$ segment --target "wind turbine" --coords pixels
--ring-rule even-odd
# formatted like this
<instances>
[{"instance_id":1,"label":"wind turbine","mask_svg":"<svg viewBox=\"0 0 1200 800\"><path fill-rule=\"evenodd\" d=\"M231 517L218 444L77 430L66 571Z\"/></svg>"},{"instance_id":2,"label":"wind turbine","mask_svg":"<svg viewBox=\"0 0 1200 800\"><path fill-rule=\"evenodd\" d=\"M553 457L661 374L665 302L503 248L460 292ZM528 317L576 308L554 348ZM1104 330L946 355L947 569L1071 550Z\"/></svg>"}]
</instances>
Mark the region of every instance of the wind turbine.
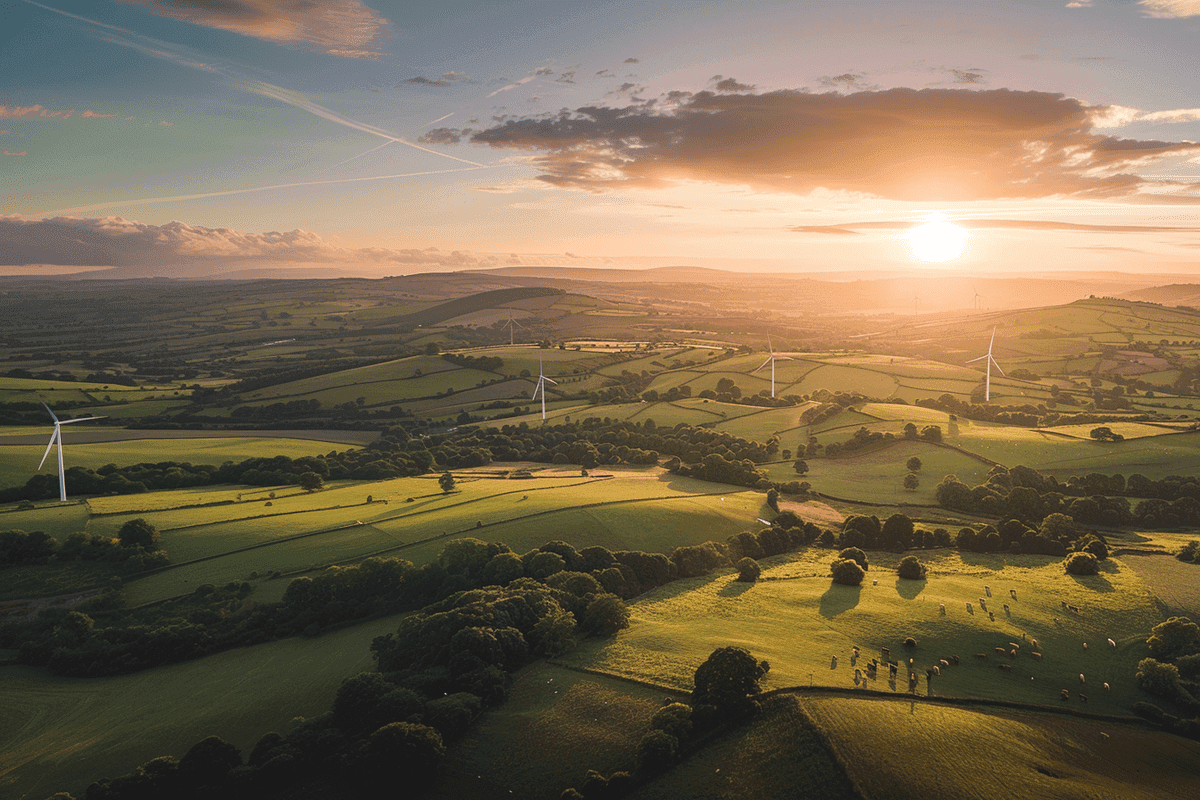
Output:
<instances>
[{"instance_id":1,"label":"wind turbine","mask_svg":"<svg viewBox=\"0 0 1200 800\"><path fill-rule=\"evenodd\" d=\"M973 298L973 308L977 310L981 309L981 297L977 291L973 286L974 297Z\"/></svg>"},{"instance_id":2,"label":"wind turbine","mask_svg":"<svg viewBox=\"0 0 1200 800\"><path fill-rule=\"evenodd\" d=\"M514 320L511 313L509 319L502 326L502 328L507 327L510 332L510 346L514 344L514 329L517 327L525 328Z\"/></svg>"},{"instance_id":3,"label":"wind turbine","mask_svg":"<svg viewBox=\"0 0 1200 800\"><path fill-rule=\"evenodd\" d=\"M541 393L542 413L542 420L545 421L545 384L549 383L557 386L557 382L545 377L542 362L542 355L539 348L539 377L534 391L531 400L537 400L539 392Z\"/></svg>"},{"instance_id":4,"label":"wind turbine","mask_svg":"<svg viewBox=\"0 0 1200 800\"><path fill-rule=\"evenodd\" d=\"M768 343L770 354L767 360L755 370L751 374L764 368L769 362L771 366L771 397L775 398L775 360L795 360L790 357L784 356L777 356L774 354L769 335L768 336Z\"/></svg>"},{"instance_id":5,"label":"wind turbine","mask_svg":"<svg viewBox=\"0 0 1200 800\"><path fill-rule=\"evenodd\" d=\"M60 502L66 502L65 481L61 433L61 425L104 418L102 417L88 417L61 421L44 401L42 404L54 421L54 429L46 451L38 468L39 472L57 441L58 447L58 468L60 487Z\"/></svg>"},{"instance_id":6,"label":"wind turbine","mask_svg":"<svg viewBox=\"0 0 1200 800\"><path fill-rule=\"evenodd\" d=\"M1006 375L995 360L992 353L993 349L996 328L994 327L992 336L989 345L988 352L983 356L968 361L965 363L971 363L985 359L986 374L985 389L985 402L990 400L990 368L994 365L1002 376Z\"/></svg>"}]
</instances>

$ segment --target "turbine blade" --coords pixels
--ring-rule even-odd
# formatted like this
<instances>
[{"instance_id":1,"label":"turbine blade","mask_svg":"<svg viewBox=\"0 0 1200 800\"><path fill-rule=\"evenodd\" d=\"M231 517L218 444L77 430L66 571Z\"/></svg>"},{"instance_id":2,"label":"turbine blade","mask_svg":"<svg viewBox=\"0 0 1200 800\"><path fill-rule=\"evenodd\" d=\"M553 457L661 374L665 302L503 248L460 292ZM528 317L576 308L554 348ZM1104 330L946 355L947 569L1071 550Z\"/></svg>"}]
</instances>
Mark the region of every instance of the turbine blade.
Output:
<instances>
[{"instance_id":1,"label":"turbine blade","mask_svg":"<svg viewBox=\"0 0 1200 800\"><path fill-rule=\"evenodd\" d=\"M97 419L102 419L106 417L84 417L82 418L78 418L67 420L62 420L58 423L61 425L70 424L80 422L91 421Z\"/></svg>"},{"instance_id":2,"label":"turbine blade","mask_svg":"<svg viewBox=\"0 0 1200 800\"><path fill-rule=\"evenodd\" d=\"M554 385L558 385L558 382L543 376L543 381Z\"/></svg>"},{"instance_id":3,"label":"turbine blade","mask_svg":"<svg viewBox=\"0 0 1200 800\"><path fill-rule=\"evenodd\" d=\"M43 458L39 464L38 471L42 468L52 449L59 436L59 430L56 425L54 432L51 437L45 452Z\"/></svg>"},{"instance_id":4,"label":"turbine blade","mask_svg":"<svg viewBox=\"0 0 1200 800\"><path fill-rule=\"evenodd\" d=\"M774 355L773 351L773 347L769 334L768 335L768 343L769 351L772 355L773 356Z\"/></svg>"},{"instance_id":5,"label":"turbine blade","mask_svg":"<svg viewBox=\"0 0 1200 800\"><path fill-rule=\"evenodd\" d=\"M992 352L996 330L996 327L994 327L990 342L989 343L988 355L990 356Z\"/></svg>"},{"instance_id":6,"label":"turbine blade","mask_svg":"<svg viewBox=\"0 0 1200 800\"><path fill-rule=\"evenodd\" d=\"M999 365L994 358L991 358L991 364L999 371L1002 376L1007 377Z\"/></svg>"},{"instance_id":7,"label":"turbine blade","mask_svg":"<svg viewBox=\"0 0 1200 800\"><path fill-rule=\"evenodd\" d=\"M766 361L752 372L752 374L762 369L772 362L774 355L768 357Z\"/></svg>"},{"instance_id":8,"label":"turbine blade","mask_svg":"<svg viewBox=\"0 0 1200 800\"><path fill-rule=\"evenodd\" d=\"M990 353L979 357L971 359L963 363L972 363L989 358L990 358Z\"/></svg>"},{"instance_id":9,"label":"turbine blade","mask_svg":"<svg viewBox=\"0 0 1200 800\"><path fill-rule=\"evenodd\" d=\"M59 421L58 418L44 401L41 402L43 406L54 420L55 420L56 424Z\"/></svg>"},{"instance_id":10,"label":"turbine blade","mask_svg":"<svg viewBox=\"0 0 1200 800\"><path fill-rule=\"evenodd\" d=\"M776 360L795 360L794 358L785 356L777 355L775 357Z\"/></svg>"}]
</instances>

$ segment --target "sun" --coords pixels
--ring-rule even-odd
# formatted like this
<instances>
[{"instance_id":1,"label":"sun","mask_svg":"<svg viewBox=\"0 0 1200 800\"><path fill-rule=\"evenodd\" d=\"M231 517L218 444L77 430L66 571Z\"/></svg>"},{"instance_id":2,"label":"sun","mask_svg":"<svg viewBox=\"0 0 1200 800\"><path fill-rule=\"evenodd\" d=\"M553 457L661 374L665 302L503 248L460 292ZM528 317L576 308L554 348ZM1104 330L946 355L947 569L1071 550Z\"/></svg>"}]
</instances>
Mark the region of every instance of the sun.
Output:
<instances>
[{"instance_id":1,"label":"sun","mask_svg":"<svg viewBox=\"0 0 1200 800\"><path fill-rule=\"evenodd\" d=\"M918 259L928 262L945 262L957 257L962 253L967 241L969 232L939 216L908 231L906 235L912 252Z\"/></svg>"}]
</instances>

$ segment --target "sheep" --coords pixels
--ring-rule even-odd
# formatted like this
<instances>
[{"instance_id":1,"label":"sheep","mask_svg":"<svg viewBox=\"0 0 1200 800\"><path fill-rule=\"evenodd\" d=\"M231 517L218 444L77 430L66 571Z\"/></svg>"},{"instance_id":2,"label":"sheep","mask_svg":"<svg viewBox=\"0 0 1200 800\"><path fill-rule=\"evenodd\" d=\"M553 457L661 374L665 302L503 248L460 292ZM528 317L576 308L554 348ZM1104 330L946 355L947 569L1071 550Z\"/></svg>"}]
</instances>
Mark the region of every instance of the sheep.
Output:
<instances>
[{"instance_id":1,"label":"sheep","mask_svg":"<svg viewBox=\"0 0 1200 800\"><path fill-rule=\"evenodd\" d=\"M1006 672L1011 672L1012 668L1011 664L1002 663L998 665L999 669Z\"/></svg>"},{"instance_id":2,"label":"sheep","mask_svg":"<svg viewBox=\"0 0 1200 800\"><path fill-rule=\"evenodd\" d=\"M1070 699L1070 693L1068 689L1062 689L1060 692L1060 700L1066 701Z\"/></svg>"},{"instance_id":3,"label":"sheep","mask_svg":"<svg viewBox=\"0 0 1200 800\"><path fill-rule=\"evenodd\" d=\"M1105 691L1110 691L1111 689L1110 684L1107 682L1103 682L1103 687Z\"/></svg>"},{"instance_id":4,"label":"sheep","mask_svg":"<svg viewBox=\"0 0 1200 800\"><path fill-rule=\"evenodd\" d=\"M1060 621L1058 617L1055 617L1054 616L1053 621L1056 625L1060 623Z\"/></svg>"},{"instance_id":5,"label":"sheep","mask_svg":"<svg viewBox=\"0 0 1200 800\"><path fill-rule=\"evenodd\" d=\"M940 666L936 665L932 666L932 671L934 675L940 676Z\"/></svg>"},{"instance_id":6,"label":"sheep","mask_svg":"<svg viewBox=\"0 0 1200 800\"><path fill-rule=\"evenodd\" d=\"M998 655L1002 656L1007 654L1005 648L998 646L994 648L994 652Z\"/></svg>"},{"instance_id":7,"label":"sheep","mask_svg":"<svg viewBox=\"0 0 1200 800\"><path fill-rule=\"evenodd\" d=\"M945 608L945 604L939 604L940 615L945 617L946 612Z\"/></svg>"},{"instance_id":8,"label":"sheep","mask_svg":"<svg viewBox=\"0 0 1200 800\"><path fill-rule=\"evenodd\" d=\"M1015 658L1017 654L1017 650L1015 649L1011 649L1013 650L1008 651L1008 657L1011 659L1015 659Z\"/></svg>"},{"instance_id":9,"label":"sheep","mask_svg":"<svg viewBox=\"0 0 1200 800\"><path fill-rule=\"evenodd\" d=\"M1117 646L1115 641L1111 638L1110 637L1107 641L1111 648L1115 650Z\"/></svg>"},{"instance_id":10,"label":"sheep","mask_svg":"<svg viewBox=\"0 0 1200 800\"><path fill-rule=\"evenodd\" d=\"M970 602L966 602L966 609L969 614L973 614L973 608L971 603Z\"/></svg>"},{"instance_id":11,"label":"sheep","mask_svg":"<svg viewBox=\"0 0 1200 800\"><path fill-rule=\"evenodd\" d=\"M939 661L942 666L950 666L950 663L948 659L940 659Z\"/></svg>"},{"instance_id":12,"label":"sheep","mask_svg":"<svg viewBox=\"0 0 1200 800\"><path fill-rule=\"evenodd\" d=\"M1082 644L1084 650L1088 650L1088 644L1085 642L1083 642L1083 646Z\"/></svg>"},{"instance_id":13,"label":"sheep","mask_svg":"<svg viewBox=\"0 0 1200 800\"><path fill-rule=\"evenodd\" d=\"M889 670L890 678L894 680L896 678L898 670L898 665L893 663L889 665Z\"/></svg>"},{"instance_id":14,"label":"sheep","mask_svg":"<svg viewBox=\"0 0 1200 800\"><path fill-rule=\"evenodd\" d=\"M1082 672L1079 675L1079 681L1081 685L1086 683L1085 682L1085 676Z\"/></svg>"},{"instance_id":15,"label":"sheep","mask_svg":"<svg viewBox=\"0 0 1200 800\"><path fill-rule=\"evenodd\" d=\"M979 660L987 660L989 657L987 653L977 653L973 656Z\"/></svg>"},{"instance_id":16,"label":"sheep","mask_svg":"<svg viewBox=\"0 0 1200 800\"><path fill-rule=\"evenodd\" d=\"M989 621L995 621L995 617L994 612L988 612L989 617Z\"/></svg>"},{"instance_id":17,"label":"sheep","mask_svg":"<svg viewBox=\"0 0 1200 800\"><path fill-rule=\"evenodd\" d=\"M890 648L886 647L881 647L881 656L886 660L890 660Z\"/></svg>"},{"instance_id":18,"label":"sheep","mask_svg":"<svg viewBox=\"0 0 1200 800\"><path fill-rule=\"evenodd\" d=\"M831 659L831 663L830 668L832 669L836 669L837 665L837 656L833 655Z\"/></svg>"},{"instance_id":19,"label":"sheep","mask_svg":"<svg viewBox=\"0 0 1200 800\"><path fill-rule=\"evenodd\" d=\"M985 585L985 592L987 596L987 597L991 597L992 595L990 588L990 587Z\"/></svg>"},{"instance_id":20,"label":"sheep","mask_svg":"<svg viewBox=\"0 0 1200 800\"><path fill-rule=\"evenodd\" d=\"M1012 642L1009 642L1008 644L1010 648L1016 649L1020 649L1020 644Z\"/></svg>"},{"instance_id":21,"label":"sheep","mask_svg":"<svg viewBox=\"0 0 1200 800\"><path fill-rule=\"evenodd\" d=\"M1039 644L1037 640L1036 639L1032 639L1031 641L1031 645L1034 650L1039 650Z\"/></svg>"},{"instance_id":22,"label":"sheep","mask_svg":"<svg viewBox=\"0 0 1200 800\"><path fill-rule=\"evenodd\" d=\"M955 665L959 665L960 661L960 657L957 655L951 655L950 658L951 663Z\"/></svg>"},{"instance_id":23,"label":"sheep","mask_svg":"<svg viewBox=\"0 0 1200 800\"><path fill-rule=\"evenodd\" d=\"M1110 738L1110 736L1109 734L1104 732L1100 732L1100 735L1104 738Z\"/></svg>"},{"instance_id":24,"label":"sheep","mask_svg":"<svg viewBox=\"0 0 1200 800\"><path fill-rule=\"evenodd\" d=\"M1016 594L1016 590L1014 589L1010 589L1010 595L1013 600L1017 599Z\"/></svg>"},{"instance_id":25,"label":"sheep","mask_svg":"<svg viewBox=\"0 0 1200 800\"><path fill-rule=\"evenodd\" d=\"M981 609L986 610L986 599L981 597L982 598L978 598L978 602L981 608Z\"/></svg>"},{"instance_id":26,"label":"sheep","mask_svg":"<svg viewBox=\"0 0 1200 800\"><path fill-rule=\"evenodd\" d=\"M1004 611L1006 615L1011 615L1011 611L1009 605L1007 604L1003 604L1003 611Z\"/></svg>"},{"instance_id":27,"label":"sheep","mask_svg":"<svg viewBox=\"0 0 1200 800\"><path fill-rule=\"evenodd\" d=\"M1063 610L1067 610L1068 609L1068 605L1064 599L1062 602L1061 600L1061 606Z\"/></svg>"},{"instance_id":28,"label":"sheep","mask_svg":"<svg viewBox=\"0 0 1200 800\"><path fill-rule=\"evenodd\" d=\"M1087 695L1080 693L1078 695L1079 699L1081 702L1086 704L1088 701Z\"/></svg>"},{"instance_id":29,"label":"sheep","mask_svg":"<svg viewBox=\"0 0 1200 800\"><path fill-rule=\"evenodd\" d=\"M1043 655L1039 652L1034 651L1030 653L1032 657L1037 660L1041 660L1042 656Z\"/></svg>"}]
</instances>

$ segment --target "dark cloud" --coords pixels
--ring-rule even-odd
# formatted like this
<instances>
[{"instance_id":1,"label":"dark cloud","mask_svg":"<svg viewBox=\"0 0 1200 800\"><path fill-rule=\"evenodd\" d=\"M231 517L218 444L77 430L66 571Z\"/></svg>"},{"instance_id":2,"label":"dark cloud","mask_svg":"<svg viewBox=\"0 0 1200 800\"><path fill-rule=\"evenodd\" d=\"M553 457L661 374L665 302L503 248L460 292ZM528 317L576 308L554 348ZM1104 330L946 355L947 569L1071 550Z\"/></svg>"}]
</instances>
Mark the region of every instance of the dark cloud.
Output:
<instances>
[{"instance_id":1,"label":"dark cloud","mask_svg":"<svg viewBox=\"0 0 1200 800\"><path fill-rule=\"evenodd\" d=\"M418 142L425 144L456 144L460 142L463 135L470 133L469 129L465 131L443 127L439 127L428 131L418 139Z\"/></svg>"},{"instance_id":2,"label":"dark cloud","mask_svg":"<svg viewBox=\"0 0 1200 800\"><path fill-rule=\"evenodd\" d=\"M715 85L716 90L720 92L746 92L753 91L756 87L752 85L739 83L733 77L717 81Z\"/></svg>"},{"instance_id":3,"label":"dark cloud","mask_svg":"<svg viewBox=\"0 0 1200 800\"><path fill-rule=\"evenodd\" d=\"M628 64L635 64L640 63L640 59L631 57L626 59L623 63Z\"/></svg>"},{"instance_id":4,"label":"dark cloud","mask_svg":"<svg viewBox=\"0 0 1200 800\"><path fill-rule=\"evenodd\" d=\"M844 74L833 76L823 76L818 79L819 86L844 90L856 90L861 91L875 88L864 80L865 76L857 73L842 73Z\"/></svg>"},{"instance_id":5,"label":"dark cloud","mask_svg":"<svg viewBox=\"0 0 1200 800\"><path fill-rule=\"evenodd\" d=\"M900 200L939 201L1065 196L1088 197L1130 196L1142 187L1173 185L1141 178L1129 172L1163 158L1200 152L1196 143L1119 139L1092 133L1092 120L1098 109L1059 94L1032 91L903 88L850 94L782 90L758 94L699 92L671 106L585 107L546 118L514 118L470 136L472 142L497 148L542 151L535 161L547 183L596 191L625 187L657 187L684 180L708 181L803 194L818 188L867 193Z\"/></svg>"},{"instance_id":6,"label":"dark cloud","mask_svg":"<svg viewBox=\"0 0 1200 800\"><path fill-rule=\"evenodd\" d=\"M432 80L419 76L404 80L400 83L404 84L408 84L435 87L443 87L450 86L451 82L447 80Z\"/></svg>"},{"instance_id":7,"label":"dark cloud","mask_svg":"<svg viewBox=\"0 0 1200 800\"><path fill-rule=\"evenodd\" d=\"M954 83L963 84L976 84L984 82L984 77L980 70L966 70L950 69L951 73L955 76Z\"/></svg>"}]
</instances>

